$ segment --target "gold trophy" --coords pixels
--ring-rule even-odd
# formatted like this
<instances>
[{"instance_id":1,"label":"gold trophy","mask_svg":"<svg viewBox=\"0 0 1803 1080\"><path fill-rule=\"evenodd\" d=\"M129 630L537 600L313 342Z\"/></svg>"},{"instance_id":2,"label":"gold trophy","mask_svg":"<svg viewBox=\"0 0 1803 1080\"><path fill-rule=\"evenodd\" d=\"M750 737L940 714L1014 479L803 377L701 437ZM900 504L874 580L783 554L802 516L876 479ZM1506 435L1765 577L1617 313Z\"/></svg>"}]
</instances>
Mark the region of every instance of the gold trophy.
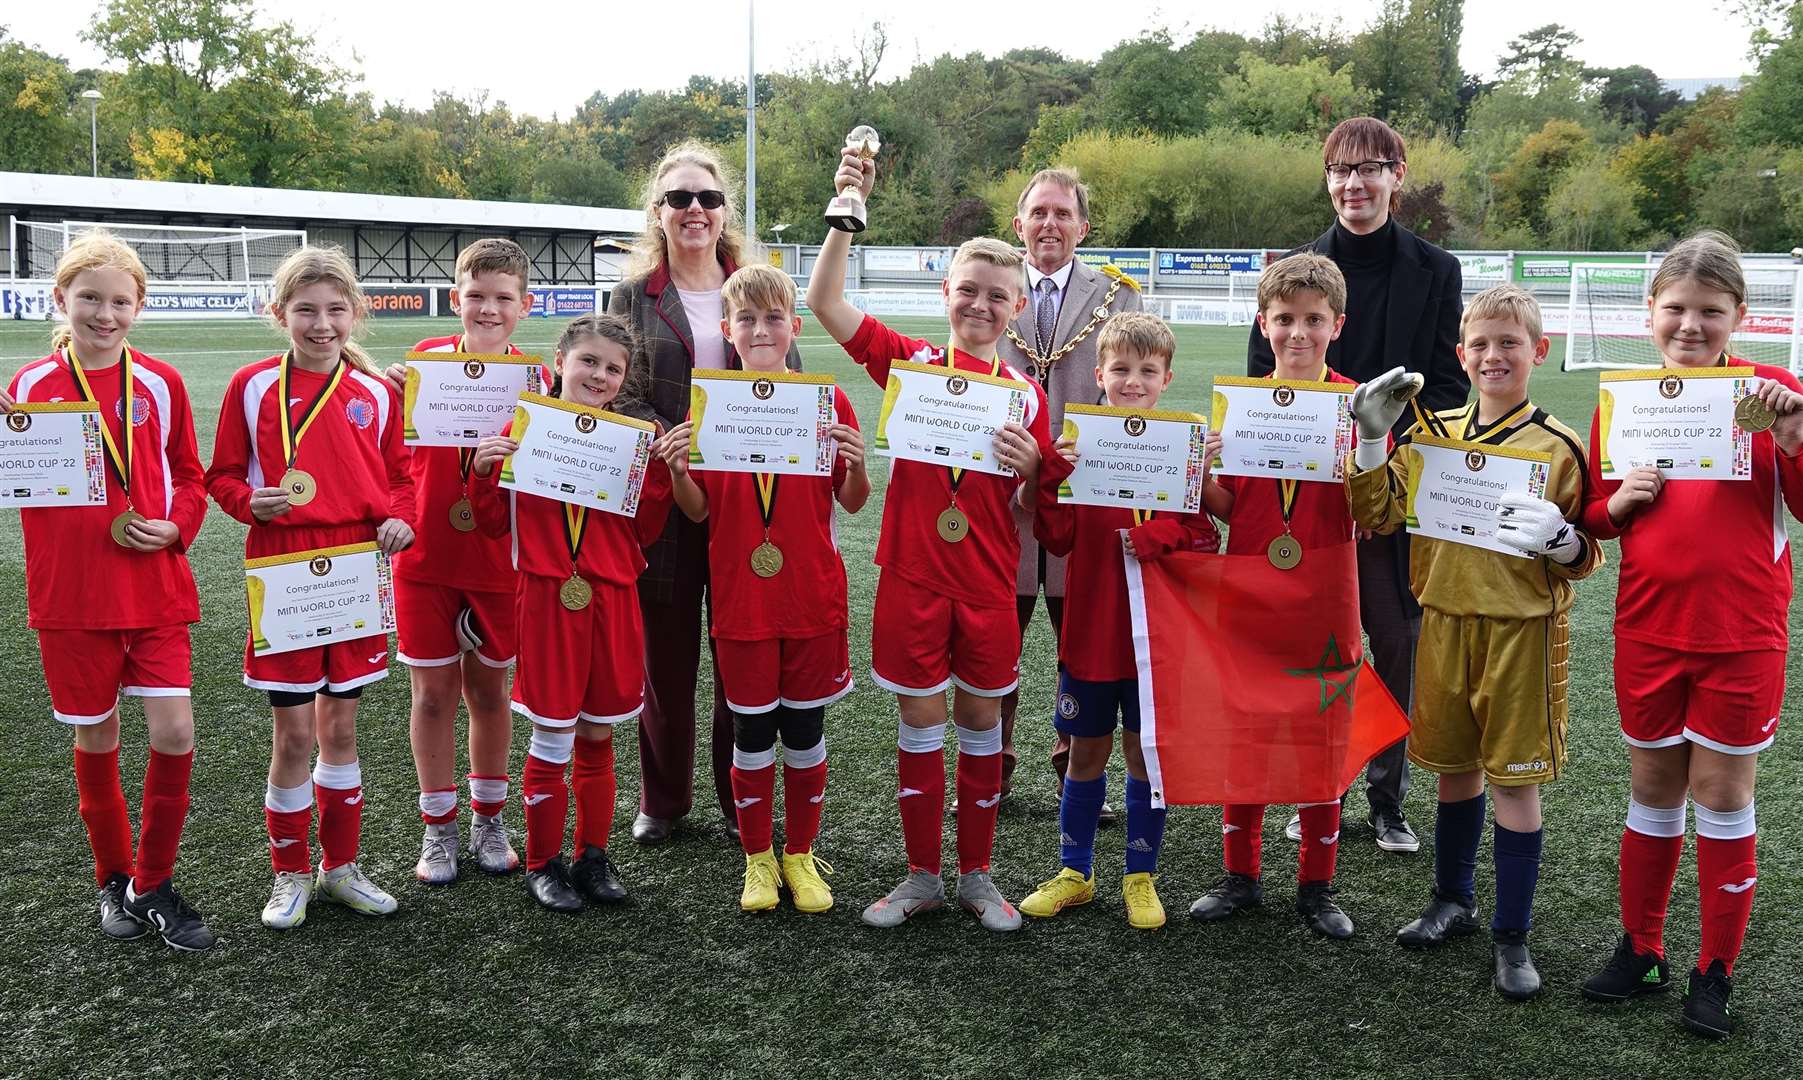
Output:
<instances>
[{"instance_id":1,"label":"gold trophy","mask_svg":"<svg viewBox=\"0 0 1803 1080\"><path fill-rule=\"evenodd\" d=\"M853 233L862 232L866 227L866 207L856 183L840 189L825 210L825 219L831 228ZM863 160L872 160L880 149L880 137L875 129L867 125L860 125L847 134L845 142L846 151L855 153Z\"/></svg>"}]
</instances>

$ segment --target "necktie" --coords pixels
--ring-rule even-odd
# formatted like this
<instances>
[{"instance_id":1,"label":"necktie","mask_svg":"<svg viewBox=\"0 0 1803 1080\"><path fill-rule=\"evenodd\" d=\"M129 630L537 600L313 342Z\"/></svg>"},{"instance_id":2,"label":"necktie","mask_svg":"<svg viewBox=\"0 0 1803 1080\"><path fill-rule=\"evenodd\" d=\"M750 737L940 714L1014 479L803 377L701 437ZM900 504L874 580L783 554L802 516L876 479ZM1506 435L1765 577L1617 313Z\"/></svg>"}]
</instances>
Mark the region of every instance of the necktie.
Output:
<instances>
[{"instance_id":1,"label":"necktie","mask_svg":"<svg viewBox=\"0 0 1803 1080\"><path fill-rule=\"evenodd\" d=\"M1040 295L1037 302L1036 315L1036 347L1041 356L1047 355L1052 349L1055 322L1056 284L1050 277L1042 277L1038 287Z\"/></svg>"}]
</instances>

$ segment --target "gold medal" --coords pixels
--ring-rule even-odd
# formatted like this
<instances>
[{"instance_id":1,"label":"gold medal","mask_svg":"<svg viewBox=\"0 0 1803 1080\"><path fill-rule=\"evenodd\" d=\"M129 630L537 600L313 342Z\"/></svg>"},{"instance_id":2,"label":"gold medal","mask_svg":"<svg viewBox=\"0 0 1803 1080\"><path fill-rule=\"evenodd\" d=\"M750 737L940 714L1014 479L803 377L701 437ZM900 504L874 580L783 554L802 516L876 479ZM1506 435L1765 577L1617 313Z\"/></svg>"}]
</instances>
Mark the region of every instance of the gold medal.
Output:
<instances>
[{"instance_id":1,"label":"gold medal","mask_svg":"<svg viewBox=\"0 0 1803 1080\"><path fill-rule=\"evenodd\" d=\"M132 546L126 537L126 527L132 522L145 520L144 516L134 510L128 509L115 517L111 522L110 531L113 541L119 546L128 548Z\"/></svg>"},{"instance_id":2,"label":"gold medal","mask_svg":"<svg viewBox=\"0 0 1803 1080\"><path fill-rule=\"evenodd\" d=\"M474 530L476 525L470 500L466 497L457 500L449 509L449 521L453 528L460 532L469 532Z\"/></svg>"},{"instance_id":3,"label":"gold medal","mask_svg":"<svg viewBox=\"0 0 1803 1080\"><path fill-rule=\"evenodd\" d=\"M585 610L591 602L593 594L592 586L578 574L574 574L559 587L559 600L565 608L573 612L579 612Z\"/></svg>"},{"instance_id":4,"label":"gold medal","mask_svg":"<svg viewBox=\"0 0 1803 1080\"><path fill-rule=\"evenodd\" d=\"M1267 556L1270 562L1275 568L1288 571L1295 568L1302 560L1302 548L1294 536L1287 532L1272 541L1267 550Z\"/></svg>"},{"instance_id":5,"label":"gold medal","mask_svg":"<svg viewBox=\"0 0 1803 1080\"><path fill-rule=\"evenodd\" d=\"M286 494L291 506L304 506L312 502L318 491L317 482L311 474L302 469L290 468L281 478L280 485Z\"/></svg>"},{"instance_id":6,"label":"gold medal","mask_svg":"<svg viewBox=\"0 0 1803 1080\"><path fill-rule=\"evenodd\" d=\"M782 570L784 565L784 557L780 549L766 539L755 548L750 556L750 562L754 573L761 578L772 578Z\"/></svg>"},{"instance_id":7,"label":"gold medal","mask_svg":"<svg viewBox=\"0 0 1803 1080\"><path fill-rule=\"evenodd\" d=\"M1759 396L1749 393L1741 398L1735 406L1734 417L1736 425L1745 432L1757 433L1769 430L1774 426L1777 417L1775 411Z\"/></svg>"},{"instance_id":8,"label":"gold medal","mask_svg":"<svg viewBox=\"0 0 1803 1080\"><path fill-rule=\"evenodd\" d=\"M968 518L961 509L954 505L949 507L938 516L936 524L938 534L941 539L949 543L961 542L968 532L969 526Z\"/></svg>"}]
</instances>

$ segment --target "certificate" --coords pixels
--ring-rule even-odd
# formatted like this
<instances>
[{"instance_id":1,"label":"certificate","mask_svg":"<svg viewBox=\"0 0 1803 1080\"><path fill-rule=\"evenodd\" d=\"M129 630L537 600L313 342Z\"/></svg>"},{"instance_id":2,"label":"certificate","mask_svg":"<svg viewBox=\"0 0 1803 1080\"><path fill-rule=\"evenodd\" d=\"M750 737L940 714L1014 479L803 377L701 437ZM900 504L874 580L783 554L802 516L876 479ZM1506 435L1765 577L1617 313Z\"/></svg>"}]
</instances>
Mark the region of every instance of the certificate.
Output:
<instances>
[{"instance_id":1,"label":"certificate","mask_svg":"<svg viewBox=\"0 0 1803 1080\"><path fill-rule=\"evenodd\" d=\"M1696 369L1663 369L1605 372L1600 377L1598 415L1598 453L1604 478L1622 477L1635 468L1650 466L1662 471L1666 479L1708 479L1743 480L1752 478L1751 435L1734 424L1736 402L1751 392L1755 369L1743 366Z\"/></svg>"},{"instance_id":2,"label":"certificate","mask_svg":"<svg viewBox=\"0 0 1803 1080\"><path fill-rule=\"evenodd\" d=\"M1547 453L1417 434L1397 452L1411 456L1405 505L1407 533L1478 547L1512 556L1529 557L1524 553L1495 539L1497 511L1502 495L1512 493L1544 498L1552 456Z\"/></svg>"},{"instance_id":3,"label":"certificate","mask_svg":"<svg viewBox=\"0 0 1803 1080\"><path fill-rule=\"evenodd\" d=\"M828 432L835 419L833 378L821 375L695 369L691 374L690 418L693 424L688 461L691 470L831 476L837 446Z\"/></svg>"},{"instance_id":4,"label":"certificate","mask_svg":"<svg viewBox=\"0 0 1803 1080\"><path fill-rule=\"evenodd\" d=\"M395 628L393 587L389 559L374 542L245 560L246 589L253 653L260 656L288 652L341 641L384 636ZM386 652L386 642L368 646Z\"/></svg>"},{"instance_id":5,"label":"certificate","mask_svg":"<svg viewBox=\"0 0 1803 1080\"><path fill-rule=\"evenodd\" d=\"M1015 471L994 457L995 436L1006 423L1020 423L1025 413L1027 390L1023 384L1008 378L898 360L891 365L877 428L875 449L884 456L1013 477Z\"/></svg>"},{"instance_id":6,"label":"certificate","mask_svg":"<svg viewBox=\"0 0 1803 1080\"><path fill-rule=\"evenodd\" d=\"M1213 381L1212 427L1222 436L1221 458L1214 468L1216 475L1250 476L1339 483L1344 480L1344 462L1354 448L1355 426L1350 404L1355 384L1218 376Z\"/></svg>"},{"instance_id":7,"label":"certificate","mask_svg":"<svg viewBox=\"0 0 1803 1080\"><path fill-rule=\"evenodd\" d=\"M36 508L105 505L106 501L105 462L98 406L87 402L59 402L51 403L19 403L0 421L0 508Z\"/></svg>"},{"instance_id":8,"label":"certificate","mask_svg":"<svg viewBox=\"0 0 1803 1080\"><path fill-rule=\"evenodd\" d=\"M626 516L635 516L656 427L651 423L601 409L527 393L517 402L510 435L520 443L518 451L503 460L498 483L505 488Z\"/></svg>"},{"instance_id":9,"label":"certificate","mask_svg":"<svg viewBox=\"0 0 1803 1080\"><path fill-rule=\"evenodd\" d=\"M1065 407L1063 435L1074 440L1078 457L1071 475L1058 486L1058 503L1067 504L1127 507L1197 513L1202 506L1203 444L1208 428L1200 414L1072 404Z\"/></svg>"},{"instance_id":10,"label":"certificate","mask_svg":"<svg viewBox=\"0 0 1803 1080\"><path fill-rule=\"evenodd\" d=\"M497 435L514 414L514 407L523 393L542 393L542 363L539 356L416 351L406 354L407 374L403 391L403 439L408 446L473 446L482 438Z\"/></svg>"}]
</instances>

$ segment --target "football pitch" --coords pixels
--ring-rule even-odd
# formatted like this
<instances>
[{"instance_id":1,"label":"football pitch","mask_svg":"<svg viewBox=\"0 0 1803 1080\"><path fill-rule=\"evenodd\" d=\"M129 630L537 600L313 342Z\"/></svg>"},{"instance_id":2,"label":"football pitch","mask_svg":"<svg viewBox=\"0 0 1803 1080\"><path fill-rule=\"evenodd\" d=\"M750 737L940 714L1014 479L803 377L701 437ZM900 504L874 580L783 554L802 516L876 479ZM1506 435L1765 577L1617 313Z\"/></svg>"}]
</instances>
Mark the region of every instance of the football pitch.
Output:
<instances>
[{"instance_id":1,"label":"football pitch","mask_svg":"<svg viewBox=\"0 0 1803 1080\"><path fill-rule=\"evenodd\" d=\"M179 955L154 940L113 943L96 932L90 856L76 806L69 733L53 720L25 610L18 516L0 516L0 666L6 751L0 759L0 1016L0 1076L859 1076L1416 1076L1782 1076L1803 1061L1803 970L1803 732L1791 731L1761 758L1760 885L1732 999L1739 1031L1725 1046L1701 1042L1678 1026L1678 997L1698 944L1694 840L1679 870L1666 941L1676 977L1669 995L1614 1009L1582 1002L1576 988L1606 960L1618 937L1615 862L1629 784L1610 683L1615 566L1578 585L1573 631L1569 774L1544 792L1548 833L1531 945L1547 988L1534 1003L1509 1005L1489 988L1489 938L1481 933L1427 954L1398 950L1392 934L1424 904L1432 875L1433 776L1416 769L1406 811L1425 844L1415 857L1379 853L1362 818L1362 784L1349 802L1336 885L1359 934L1344 944L1316 938L1293 913L1295 854L1279 807L1265 821L1265 909L1221 924L1191 924L1186 907L1221 874L1219 810L1178 807L1169 818L1158 886L1171 922L1157 933L1129 929L1121 905L1122 830L1099 833L1096 903L1000 936L953 907L892 932L868 929L856 916L905 870L895 793L895 705L867 676L875 549L887 460L871 456L872 503L838 525L851 585L854 694L827 711L830 778L819 853L835 867L831 913L742 915L737 906L744 858L724 837L712 798L703 718L695 811L667 846L641 849L629 839L639 779L635 728L618 731L620 796L611 849L633 902L566 918L536 907L519 877L487 879L467 863L457 884L431 890L412 879L421 831L407 732L407 673L399 663L362 697L359 742L367 793L361 864L402 902L395 918L372 921L319 901L302 929L277 935L257 922L271 879L261 807L271 726L266 698L242 685L244 528L215 509L191 554L205 615L194 636L197 767L176 882L223 940L210 954ZM1015 902L1058 868L1058 834L1050 751L1055 651L1042 614L1027 638L1015 792L1002 806L994 878ZM179 367L190 389L204 465L230 374L283 344L263 323L141 323L132 344ZM1175 327L1180 347L1167 407L1202 409L1211 375L1243 372L1245 329ZM1597 376L1557 371L1557 346L1532 383L1534 400L1587 436ZM807 369L837 376L869 427L880 390L811 322L801 343ZM456 332L451 318L377 320L366 343L384 365L427 336ZM0 364L7 374L45 353L49 324L0 322ZM146 749L140 711L127 703L121 763L134 820ZM548 359L561 321L529 319L514 340ZM1785 727L1798 727L1803 669L1793 653ZM1479 911L1487 916L1492 876L1487 835L1478 868ZM896 319L899 330L938 338L942 320ZM523 722L514 736L515 793L526 741ZM524 848L517 795L507 813L517 847ZM1119 754L1110 771L1110 802L1121 803Z\"/></svg>"}]
</instances>

